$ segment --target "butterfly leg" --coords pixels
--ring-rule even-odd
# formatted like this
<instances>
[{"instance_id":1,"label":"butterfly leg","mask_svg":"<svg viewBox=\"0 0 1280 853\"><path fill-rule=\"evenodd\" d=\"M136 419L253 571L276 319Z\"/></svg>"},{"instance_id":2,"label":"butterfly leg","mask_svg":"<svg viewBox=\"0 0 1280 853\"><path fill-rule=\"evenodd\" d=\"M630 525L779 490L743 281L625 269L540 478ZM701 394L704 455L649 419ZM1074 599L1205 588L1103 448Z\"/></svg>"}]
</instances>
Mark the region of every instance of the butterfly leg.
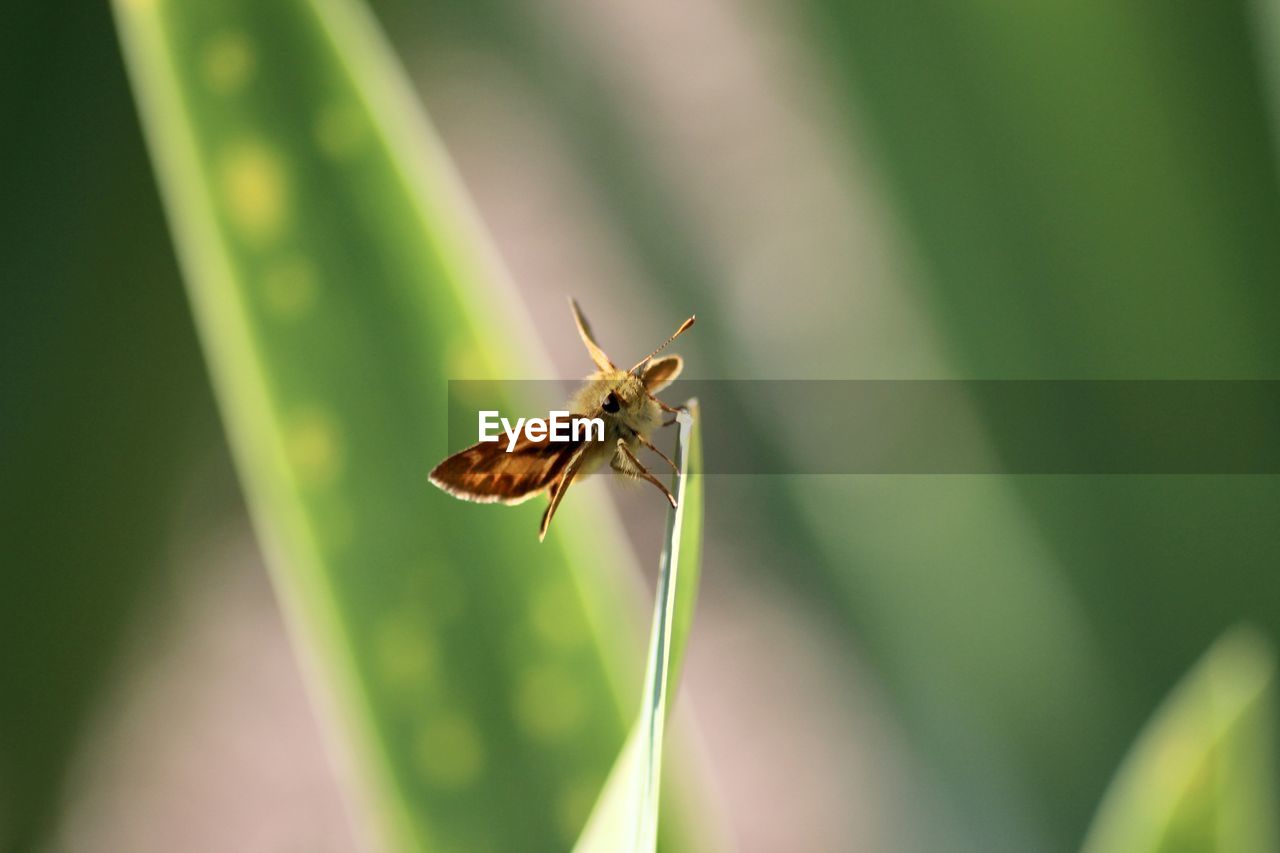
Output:
<instances>
[{"instance_id":1,"label":"butterfly leg","mask_svg":"<svg viewBox=\"0 0 1280 853\"><path fill-rule=\"evenodd\" d=\"M673 507L678 506L675 498L661 481L648 471L626 445L624 440L618 439L618 451L629 464L629 467L619 467L617 456L611 467L623 473L641 477L651 483L661 491Z\"/></svg>"},{"instance_id":2,"label":"butterfly leg","mask_svg":"<svg viewBox=\"0 0 1280 853\"><path fill-rule=\"evenodd\" d=\"M668 413L677 414L687 411L686 407L681 406L673 407L651 394L648 396L658 405L660 409ZM669 423L674 423L676 419L674 419Z\"/></svg>"},{"instance_id":3,"label":"butterfly leg","mask_svg":"<svg viewBox=\"0 0 1280 853\"><path fill-rule=\"evenodd\" d=\"M563 473L550 487L549 498L549 503L541 519L539 533L539 541L543 541L550 523L560 504L567 489L581 467L583 459L583 454L580 450L571 460Z\"/></svg>"},{"instance_id":4,"label":"butterfly leg","mask_svg":"<svg viewBox=\"0 0 1280 853\"><path fill-rule=\"evenodd\" d=\"M673 461L669 458L659 449L642 436L636 435L637 439L647 448L656 454L666 462L678 476L679 470Z\"/></svg>"}]
</instances>

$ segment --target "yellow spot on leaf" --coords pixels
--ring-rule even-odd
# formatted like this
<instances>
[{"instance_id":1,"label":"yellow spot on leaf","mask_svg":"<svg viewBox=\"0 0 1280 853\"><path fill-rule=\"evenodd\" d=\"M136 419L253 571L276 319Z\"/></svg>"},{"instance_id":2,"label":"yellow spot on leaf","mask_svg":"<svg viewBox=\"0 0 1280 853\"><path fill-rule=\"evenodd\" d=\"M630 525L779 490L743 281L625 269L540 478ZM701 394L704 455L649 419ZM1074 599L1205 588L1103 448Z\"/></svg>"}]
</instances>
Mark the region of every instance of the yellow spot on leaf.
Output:
<instances>
[{"instance_id":1,"label":"yellow spot on leaf","mask_svg":"<svg viewBox=\"0 0 1280 853\"><path fill-rule=\"evenodd\" d=\"M252 75L255 68L256 60L249 40L242 33L228 32L214 37L206 46L203 57L203 72L206 83L213 92L222 95L229 95L241 90Z\"/></svg>"},{"instance_id":2,"label":"yellow spot on leaf","mask_svg":"<svg viewBox=\"0 0 1280 853\"><path fill-rule=\"evenodd\" d=\"M321 110L317 117L314 130L317 143L322 152L335 160L345 159L358 151L367 134L367 121L355 104L344 102L337 102L328 105Z\"/></svg>"},{"instance_id":3,"label":"yellow spot on leaf","mask_svg":"<svg viewBox=\"0 0 1280 853\"><path fill-rule=\"evenodd\" d=\"M278 237L285 214L287 187L282 165L276 153L260 142L246 141L234 146L222 160L221 176L224 199L232 221L244 238L260 243Z\"/></svg>"},{"instance_id":4,"label":"yellow spot on leaf","mask_svg":"<svg viewBox=\"0 0 1280 853\"><path fill-rule=\"evenodd\" d=\"M474 782L483 770L485 759L482 740L474 724L461 715L453 712L443 712L422 726L418 733L414 746L414 756L418 769L427 780L441 787L453 789L464 787Z\"/></svg>"},{"instance_id":5,"label":"yellow spot on leaf","mask_svg":"<svg viewBox=\"0 0 1280 853\"><path fill-rule=\"evenodd\" d=\"M419 617L409 613L397 613L379 622L374 635L374 652L380 676L388 686L394 689L405 690L426 686L435 680L438 668L438 652L435 644Z\"/></svg>"},{"instance_id":6,"label":"yellow spot on leaf","mask_svg":"<svg viewBox=\"0 0 1280 853\"><path fill-rule=\"evenodd\" d=\"M554 664L538 664L529 668L519 677L514 698L513 712L518 725L531 737L544 741L554 741L572 733L582 720L586 710L586 700L579 682L562 667Z\"/></svg>"},{"instance_id":7,"label":"yellow spot on leaf","mask_svg":"<svg viewBox=\"0 0 1280 853\"><path fill-rule=\"evenodd\" d=\"M466 602L465 587L455 572L436 562L410 564L404 571L404 576L410 579L403 593L405 598L421 604L424 611L423 617L429 625L439 627L460 617L464 613Z\"/></svg>"},{"instance_id":8,"label":"yellow spot on leaf","mask_svg":"<svg viewBox=\"0 0 1280 853\"><path fill-rule=\"evenodd\" d=\"M277 262L268 268L262 280L263 295L267 306L277 317L292 318L306 312L314 302L317 286L317 276L313 264L304 257L295 255Z\"/></svg>"},{"instance_id":9,"label":"yellow spot on leaf","mask_svg":"<svg viewBox=\"0 0 1280 853\"><path fill-rule=\"evenodd\" d=\"M341 447L337 428L329 417L317 409L306 409L293 417L287 431L286 448L289 461L294 468L300 481L308 485L319 486L330 484L341 471Z\"/></svg>"},{"instance_id":10,"label":"yellow spot on leaf","mask_svg":"<svg viewBox=\"0 0 1280 853\"><path fill-rule=\"evenodd\" d=\"M581 617L571 590L566 583L547 586L537 592L532 603L531 618L533 627L539 637L548 644L559 649L569 649L579 644L584 638Z\"/></svg>"}]
</instances>

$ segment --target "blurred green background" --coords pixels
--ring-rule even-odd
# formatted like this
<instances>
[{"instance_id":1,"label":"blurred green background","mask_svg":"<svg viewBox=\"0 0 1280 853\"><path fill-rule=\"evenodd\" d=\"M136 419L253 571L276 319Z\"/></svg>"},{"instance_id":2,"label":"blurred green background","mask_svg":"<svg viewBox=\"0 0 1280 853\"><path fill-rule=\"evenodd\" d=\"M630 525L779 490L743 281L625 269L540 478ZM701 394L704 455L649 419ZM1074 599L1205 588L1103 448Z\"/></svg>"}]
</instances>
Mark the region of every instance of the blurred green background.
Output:
<instances>
[{"instance_id":1,"label":"blurred green background","mask_svg":"<svg viewBox=\"0 0 1280 853\"><path fill-rule=\"evenodd\" d=\"M507 295L423 235L403 199L370 212L389 170L348 171L289 159L301 174L314 175L307 232L348 283L342 334L261 333L288 388L313 385L362 413L364 434L412 449L442 404L445 379L514 369L513 379L584 373L587 366L563 307L570 292L587 307L599 337L617 360L646 351L695 310L700 320L679 348L697 378L1273 378L1280 374L1280 187L1271 111L1280 75L1269 51L1277 20L1267 3L373 2L372 7L515 286ZM982 850L1078 849L1095 818L1141 824L1117 774L1132 746L1174 730L1180 754L1199 755L1134 849L1274 850L1269 646L1280 631L1280 484L1275 477L711 477L706 484L705 583L682 689L687 744L682 823L705 824L705 839L684 843L744 850ZM246 434L229 390L215 406L205 358L217 372L219 344L198 340L110 8L12 3L2 32L4 287L0 289L0 847L14 850L376 850L379 786L352 768L361 754L397 754L401 708L371 692L373 746L344 745L326 707L325 649L274 563L272 591L255 541L269 540L279 516L257 509L254 540L221 421ZM594 538L534 554L534 511L457 506L425 489L437 435L423 434L419 455L382 459L342 496L373 513L391 504L382 553L345 571L335 557L319 584L348 628L353 672L374 671L378 643L412 648L418 627L439 637L447 692L460 710L444 718L454 773L486 756L486 771L465 796L432 784L407 785L409 758L385 776L412 815L426 814L440 833L408 831L420 849L568 848L612 761L638 690L639 632L599 623L618 600L640 626L649 611L633 565L654 566L663 508L648 493L604 486L566 501L568 530L589 533L593 500L618 505ZM339 77L302 27L308 8L332 3L263 3L255 66L274 81L246 113L210 113L209 128L279 114ZM568 740L527 748L514 721L489 708L512 691L528 707L575 708ZM768 411L750 398L735 413L753 443L784 459L804 413ZM244 14L244 4L153 0L194 34ZM405 637L360 639L363 609L409 602ZM1246 684L1213 692L1203 714L1157 711L1167 697L1199 696L1195 684ZM531 624L541 657L529 669L507 668ZM391 655L391 667L415 684L435 664ZM565 643L556 626L594 621L592 644ZM175 36L175 66L211 61ZM1214 641L1241 622L1257 629L1245 644ZM998 455L1000 432L971 414ZM462 534L501 529L482 548Z\"/></svg>"}]
</instances>

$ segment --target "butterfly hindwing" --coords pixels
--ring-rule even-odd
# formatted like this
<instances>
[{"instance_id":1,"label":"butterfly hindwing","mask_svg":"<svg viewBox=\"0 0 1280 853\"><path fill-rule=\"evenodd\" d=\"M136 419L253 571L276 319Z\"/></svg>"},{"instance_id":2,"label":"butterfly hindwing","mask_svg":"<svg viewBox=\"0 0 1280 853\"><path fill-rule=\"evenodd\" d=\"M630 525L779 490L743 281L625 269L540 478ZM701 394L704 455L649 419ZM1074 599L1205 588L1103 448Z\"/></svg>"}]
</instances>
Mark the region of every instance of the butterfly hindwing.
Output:
<instances>
[{"instance_id":1,"label":"butterfly hindwing","mask_svg":"<svg viewBox=\"0 0 1280 853\"><path fill-rule=\"evenodd\" d=\"M589 324L575 300L570 299L571 308L580 337L597 369L603 372L616 371L616 367L608 356L596 342Z\"/></svg>"},{"instance_id":2,"label":"butterfly hindwing","mask_svg":"<svg viewBox=\"0 0 1280 853\"><path fill-rule=\"evenodd\" d=\"M642 381L647 391L651 394L657 393L672 383L681 374L683 367L683 361L679 355L670 355L650 362L645 368L642 375Z\"/></svg>"}]
</instances>

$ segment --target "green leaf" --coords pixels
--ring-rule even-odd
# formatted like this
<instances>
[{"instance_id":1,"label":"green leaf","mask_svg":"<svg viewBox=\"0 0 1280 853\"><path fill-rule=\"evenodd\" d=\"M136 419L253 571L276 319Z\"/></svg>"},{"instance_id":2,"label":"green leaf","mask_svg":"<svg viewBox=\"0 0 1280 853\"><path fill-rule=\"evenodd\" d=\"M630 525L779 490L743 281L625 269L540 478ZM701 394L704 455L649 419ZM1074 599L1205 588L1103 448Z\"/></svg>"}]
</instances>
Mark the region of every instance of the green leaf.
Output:
<instances>
[{"instance_id":1,"label":"green leaf","mask_svg":"<svg viewBox=\"0 0 1280 853\"><path fill-rule=\"evenodd\" d=\"M589 482L575 487L541 546L536 539L540 507L498 508L459 502L428 485L427 473L446 452L448 377L499 378L547 369L479 232L450 168L399 67L363 8L345 0L230 0L213 4L172 0L116 0L115 9L130 72L216 393L255 524L301 653L337 723L380 835L378 849L563 850L575 840L625 732L617 684L626 670L615 614L626 610L615 584L632 567L615 517ZM606 552L612 572L601 571L598 556ZM519 411L525 400L494 401Z\"/></svg>"},{"instance_id":2,"label":"green leaf","mask_svg":"<svg viewBox=\"0 0 1280 853\"><path fill-rule=\"evenodd\" d=\"M1270 320L1280 311L1280 193L1243 5L1114 3L1099 1L1020 4L804 0L818 54L831 72L861 162L871 162L903 242L911 294L921 297L951 377L984 379L1269 378L1280 370L1280 348ZM944 790L945 808L912 810L916 826L932 815L983 815L983 820L945 820L933 845L1015 853L1078 844L1096 803L1096 782L1117 760L1109 750L1183 666L1221 632L1223 614L1251 613L1273 637L1280 631L1280 597L1257 595L1259 554L1276 554L1280 492L1269 478L1021 477L1011 478L863 478L855 485L818 477L811 494L830 564L849 578L850 609L908 730ZM1107 435L1075 432L1045 408L1041 435L1080 458ZM993 409L976 399L974 411L997 457L1018 448Z\"/></svg>"},{"instance_id":3,"label":"green leaf","mask_svg":"<svg viewBox=\"0 0 1280 853\"><path fill-rule=\"evenodd\" d=\"M1272 730L1275 720L1275 666L1271 648L1252 630L1236 629L1218 641L1168 698L1140 736L1112 782L1084 845L1084 853L1172 853L1176 851L1222 851L1226 853L1267 853L1278 848Z\"/></svg>"},{"instance_id":4,"label":"green leaf","mask_svg":"<svg viewBox=\"0 0 1280 853\"><path fill-rule=\"evenodd\" d=\"M670 511L658 582L642 703L639 717L617 761L592 815L575 849L579 853L617 853L623 851L646 853L655 849L658 829L659 799L665 722L679 678L683 654L696 602L700 570L703 504L698 405L691 399L679 416L680 434L676 462L678 468L677 507Z\"/></svg>"},{"instance_id":5,"label":"green leaf","mask_svg":"<svg viewBox=\"0 0 1280 853\"><path fill-rule=\"evenodd\" d=\"M1275 129L1280 128L1280 4L1275 0L1253 0L1249 5L1251 29L1259 61L1262 87L1269 109L1269 116L1274 138ZM1280 154L1280 148L1275 153Z\"/></svg>"},{"instance_id":6,"label":"green leaf","mask_svg":"<svg viewBox=\"0 0 1280 853\"><path fill-rule=\"evenodd\" d=\"M176 268L132 111L131 93L122 73L109 7L92 3L67 16L43 3L10 5L0 51L19 73L5 76L6 130L0 142L0 159L23 167L5 170L4 286L0 290L0 630L0 851L49 850L90 741L139 630L139 617L182 560L174 549L191 519L178 496L191 493L193 460L215 454L216 418L182 292L173 286ZM222 507L222 488L200 505Z\"/></svg>"}]
</instances>

